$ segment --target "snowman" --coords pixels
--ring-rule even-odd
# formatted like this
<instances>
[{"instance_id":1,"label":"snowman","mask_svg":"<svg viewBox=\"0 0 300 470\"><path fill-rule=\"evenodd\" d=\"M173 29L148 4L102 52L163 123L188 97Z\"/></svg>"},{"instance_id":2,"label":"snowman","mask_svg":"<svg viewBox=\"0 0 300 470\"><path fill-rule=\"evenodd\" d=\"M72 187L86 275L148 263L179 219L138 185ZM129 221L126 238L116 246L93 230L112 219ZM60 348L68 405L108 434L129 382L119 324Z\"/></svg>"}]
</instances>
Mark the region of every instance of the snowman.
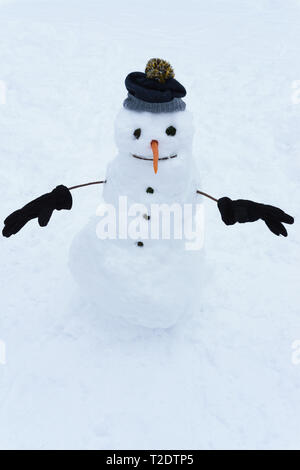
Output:
<instances>
[{"instance_id":1,"label":"snowman","mask_svg":"<svg viewBox=\"0 0 300 470\"><path fill-rule=\"evenodd\" d=\"M160 59L151 59L146 66L145 73L133 72L126 77L125 84L128 94L116 119L115 132L118 154L109 166L105 180L68 187L61 185L10 215L5 221L3 236L9 237L19 231L29 220L37 218L40 226L46 226L54 210L72 209L72 190L92 184L102 184L104 203L99 206L96 214L74 239L70 252L70 267L83 295L101 312L124 318L133 323L152 328L168 328L192 312L198 304L197 297L204 265L203 252L203 212L202 197L206 196L216 202L223 221L227 225L263 220L273 234L287 236L287 232L283 223L292 224L295 220L279 208L243 199L233 201L227 197L217 199L201 191L195 163L192 153L193 121L183 99L187 91L174 77L174 71L168 62Z\"/></svg>"}]
</instances>

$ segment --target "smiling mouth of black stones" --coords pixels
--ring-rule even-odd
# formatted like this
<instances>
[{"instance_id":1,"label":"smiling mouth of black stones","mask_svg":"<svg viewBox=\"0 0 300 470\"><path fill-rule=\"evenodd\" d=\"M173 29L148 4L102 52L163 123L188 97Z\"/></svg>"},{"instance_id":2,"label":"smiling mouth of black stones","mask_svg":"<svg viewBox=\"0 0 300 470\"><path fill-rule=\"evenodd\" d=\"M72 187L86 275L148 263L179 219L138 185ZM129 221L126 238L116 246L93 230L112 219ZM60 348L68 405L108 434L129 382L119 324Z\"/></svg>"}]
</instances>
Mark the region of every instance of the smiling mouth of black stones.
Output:
<instances>
[{"instance_id":1,"label":"smiling mouth of black stones","mask_svg":"<svg viewBox=\"0 0 300 470\"><path fill-rule=\"evenodd\" d=\"M133 157L141 160L153 161L153 158L148 158L140 156L133 154L132 155ZM177 157L177 154L174 155L166 157L162 157L158 159L159 161L164 160L172 159Z\"/></svg>"}]
</instances>

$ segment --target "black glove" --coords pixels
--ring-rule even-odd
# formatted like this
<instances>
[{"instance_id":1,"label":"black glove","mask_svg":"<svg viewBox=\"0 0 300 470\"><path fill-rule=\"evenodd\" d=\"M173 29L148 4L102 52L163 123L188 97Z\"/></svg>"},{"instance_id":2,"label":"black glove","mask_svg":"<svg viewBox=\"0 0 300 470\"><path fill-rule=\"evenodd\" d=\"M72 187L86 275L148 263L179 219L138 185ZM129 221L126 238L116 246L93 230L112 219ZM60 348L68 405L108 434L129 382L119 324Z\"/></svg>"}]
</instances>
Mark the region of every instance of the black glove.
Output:
<instances>
[{"instance_id":1,"label":"black glove","mask_svg":"<svg viewBox=\"0 0 300 470\"><path fill-rule=\"evenodd\" d=\"M258 219L262 219L270 230L272 232L277 236L282 235L286 237L288 235L286 229L282 223L293 224L294 222L294 218L287 214L279 208L272 206L241 199L233 201L227 197L223 197L218 200L218 206L222 219L226 225L232 225L237 222L241 223L258 221Z\"/></svg>"},{"instance_id":2,"label":"black glove","mask_svg":"<svg viewBox=\"0 0 300 470\"><path fill-rule=\"evenodd\" d=\"M25 224L32 219L37 218L40 226L43 227L47 225L51 217L54 210L60 210L64 209L69 210L72 208L72 196L68 188L62 185L55 188L52 192L41 196L33 201L29 203L22 208L14 212L5 219L4 224L4 228L2 232L3 236L7 238L20 231Z\"/></svg>"}]
</instances>

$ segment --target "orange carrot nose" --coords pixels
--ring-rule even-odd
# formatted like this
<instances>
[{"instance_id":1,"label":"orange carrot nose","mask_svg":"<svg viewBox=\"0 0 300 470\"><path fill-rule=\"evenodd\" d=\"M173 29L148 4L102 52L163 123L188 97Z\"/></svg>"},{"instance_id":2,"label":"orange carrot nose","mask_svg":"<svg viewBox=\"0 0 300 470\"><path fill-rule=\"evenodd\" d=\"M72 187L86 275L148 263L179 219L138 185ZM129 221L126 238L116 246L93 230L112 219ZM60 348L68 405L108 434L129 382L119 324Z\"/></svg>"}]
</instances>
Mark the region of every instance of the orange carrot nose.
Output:
<instances>
[{"instance_id":1,"label":"orange carrot nose","mask_svg":"<svg viewBox=\"0 0 300 470\"><path fill-rule=\"evenodd\" d=\"M157 173L158 169L159 152L158 147L158 141L156 140L152 140L151 142L151 146L153 154L153 166L155 174Z\"/></svg>"}]
</instances>

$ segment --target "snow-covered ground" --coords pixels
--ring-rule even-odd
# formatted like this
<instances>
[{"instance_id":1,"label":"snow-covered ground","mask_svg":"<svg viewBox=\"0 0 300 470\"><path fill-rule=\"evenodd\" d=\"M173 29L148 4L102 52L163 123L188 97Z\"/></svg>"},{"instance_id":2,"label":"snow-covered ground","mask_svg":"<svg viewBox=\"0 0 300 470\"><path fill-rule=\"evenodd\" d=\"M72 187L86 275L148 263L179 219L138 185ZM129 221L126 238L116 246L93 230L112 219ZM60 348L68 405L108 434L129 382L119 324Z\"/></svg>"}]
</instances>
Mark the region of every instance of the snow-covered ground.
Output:
<instances>
[{"instance_id":1,"label":"snow-covered ground","mask_svg":"<svg viewBox=\"0 0 300 470\"><path fill-rule=\"evenodd\" d=\"M261 222L230 227L223 225L214 203L206 201L206 283L197 290L199 307L197 317L168 330L147 330L105 317L81 301L68 268L68 253L74 235L83 227L101 199L101 187L91 187L74 192L74 210L55 214L46 230L31 223L15 237L1 240L1 289L0 340L6 343L6 365L0 363L0 447L5 449L90 448L261 449L300 448L299 433L300 411L300 366L292 363L292 343L300 337L299 246L300 150L300 109L292 83L300 78L300 2L295 0L161 0L124 2L120 0L7 0L0 3L0 82L6 86L5 104L0 104L1 220L28 201L61 183L71 185L104 177L108 161L116 154L112 123L125 95L124 78L130 71L141 70L148 59L155 56L166 58L175 68L176 76L187 87L187 107L195 113L196 135L194 149L204 190L218 196L241 197L277 205L296 217L287 239L274 237Z\"/></svg>"}]
</instances>

